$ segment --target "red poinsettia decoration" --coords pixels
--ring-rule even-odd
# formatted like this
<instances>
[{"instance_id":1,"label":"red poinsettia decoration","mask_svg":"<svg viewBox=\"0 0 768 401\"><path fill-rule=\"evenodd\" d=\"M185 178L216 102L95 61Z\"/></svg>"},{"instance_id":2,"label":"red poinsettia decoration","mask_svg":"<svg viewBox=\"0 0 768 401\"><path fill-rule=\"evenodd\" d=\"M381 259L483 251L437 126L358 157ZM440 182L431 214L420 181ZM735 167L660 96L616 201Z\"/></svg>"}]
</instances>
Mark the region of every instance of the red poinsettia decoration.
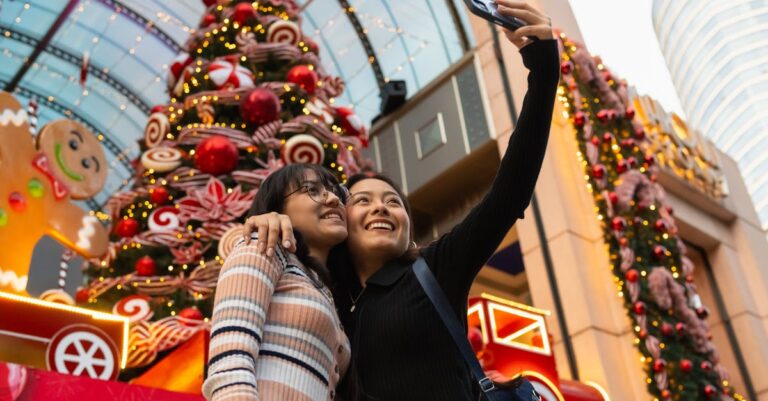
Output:
<instances>
[{"instance_id":1,"label":"red poinsettia decoration","mask_svg":"<svg viewBox=\"0 0 768 401\"><path fill-rule=\"evenodd\" d=\"M218 223L224 223L238 219L249 209L256 195L255 189L243 194L240 185L233 188L227 189L223 183L213 176L204 189L191 188L187 196L179 201L179 218L185 223L192 220L213 224Z\"/></svg>"}]
</instances>

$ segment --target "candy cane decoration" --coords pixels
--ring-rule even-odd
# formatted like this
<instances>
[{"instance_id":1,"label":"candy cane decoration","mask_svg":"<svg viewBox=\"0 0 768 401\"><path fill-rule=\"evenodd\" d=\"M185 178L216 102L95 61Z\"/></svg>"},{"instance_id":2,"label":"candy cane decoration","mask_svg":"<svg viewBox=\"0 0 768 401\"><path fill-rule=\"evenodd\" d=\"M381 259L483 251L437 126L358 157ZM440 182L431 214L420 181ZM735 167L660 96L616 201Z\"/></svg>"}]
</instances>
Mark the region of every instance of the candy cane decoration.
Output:
<instances>
[{"instance_id":1,"label":"candy cane decoration","mask_svg":"<svg viewBox=\"0 0 768 401\"><path fill-rule=\"evenodd\" d=\"M28 118L29 128L30 134L34 136L36 134L37 130L38 117L37 114L38 108L38 104L35 99L31 99L28 105Z\"/></svg>"},{"instance_id":2,"label":"candy cane decoration","mask_svg":"<svg viewBox=\"0 0 768 401\"><path fill-rule=\"evenodd\" d=\"M59 278L58 283L59 289L64 289L66 285L66 279L68 272L68 268L71 261L74 258L75 254L72 250L66 249L62 254L60 259L59 268Z\"/></svg>"}]
</instances>

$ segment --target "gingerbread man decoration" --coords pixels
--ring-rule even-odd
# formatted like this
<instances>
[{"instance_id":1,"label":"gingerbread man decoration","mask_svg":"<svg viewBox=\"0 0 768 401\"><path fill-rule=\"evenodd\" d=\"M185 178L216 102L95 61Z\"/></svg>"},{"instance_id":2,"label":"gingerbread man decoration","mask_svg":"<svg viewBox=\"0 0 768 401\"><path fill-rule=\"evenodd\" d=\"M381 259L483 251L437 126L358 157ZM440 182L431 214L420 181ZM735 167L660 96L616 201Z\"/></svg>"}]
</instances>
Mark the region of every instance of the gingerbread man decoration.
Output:
<instances>
[{"instance_id":1,"label":"gingerbread man decoration","mask_svg":"<svg viewBox=\"0 0 768 401\"><path fill-rule=\"evenodd\" d=\"M36 243L44 235L49 235L86 258L98 257L106 253L108 245L108 232L96 218L74 204L72 200L85 199L94 195L102 188L106 180L108 167L103 149L94 135L80 123L68 120L57 120L43 127L36 139L30 135L27 112L10 93L0 91L0 291L25 294L32 254ZM52 266L52 272L56 271L57 266Z\"/></svg>"}]
</instances>

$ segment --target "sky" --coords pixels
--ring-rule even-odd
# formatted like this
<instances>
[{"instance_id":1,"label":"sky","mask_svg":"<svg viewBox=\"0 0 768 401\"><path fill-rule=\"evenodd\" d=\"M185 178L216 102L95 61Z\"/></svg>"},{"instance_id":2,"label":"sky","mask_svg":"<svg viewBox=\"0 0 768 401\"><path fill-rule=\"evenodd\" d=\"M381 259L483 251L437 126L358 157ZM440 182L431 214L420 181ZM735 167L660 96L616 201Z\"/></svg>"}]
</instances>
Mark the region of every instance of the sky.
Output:
<instances>
[{"instance_id":1,"label":"sky","mask_svg":"<svg viewBox=\"0 0 768 401\"><path fill-rule=\"evenodd\" d=\"M658 44L652 22L652 0L569 0L588 50L593 54L601 56L604 63L616 75L627 80L629 84L635 86L640 94L646 94L658 100L667 111L673 111L684 118L683 112L664 59Z\"/></svg>"}]
</instances>

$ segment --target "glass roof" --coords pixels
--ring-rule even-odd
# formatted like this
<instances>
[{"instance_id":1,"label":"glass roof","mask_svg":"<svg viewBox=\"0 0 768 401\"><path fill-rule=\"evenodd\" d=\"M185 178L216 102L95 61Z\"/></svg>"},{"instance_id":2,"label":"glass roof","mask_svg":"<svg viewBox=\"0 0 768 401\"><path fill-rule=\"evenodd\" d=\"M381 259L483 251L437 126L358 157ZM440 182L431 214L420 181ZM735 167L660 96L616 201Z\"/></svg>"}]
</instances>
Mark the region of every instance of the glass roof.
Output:
<instances>
[{"instance_id":1,"label":"glass roof","mask_svg":"<svg viewBox=\"0 0 768 401\"><path fill-rule=\"evenodd\" d=\"M88 203L91 208L103 204L110 194L129 184L132 175L130 161L139 155L138 139L142 138L146 119L152 106L169 102L165 82L169 63L179 51L205 11L202 1L120 0L79 0L16 87L15 94L24 104L33 98L39 102L39 126L61 117L79 120L102 136L112 171L104 190ZM302 8L302 30L319 45L323 66L330 74L340 76L346 83L345 93L335 101L340 105L353 105L361 119L369 121L378 114L380 83L373 68L378 64L385 80L406 80L409 96L417 92L462 56L466 52L461 36L469 34L461 0L349 0L353 15L348 15L339 0L297 0ZM42 40L56 20L67 8L66 0L0 0L0 84L5 88ZM89 60L87 82L81 86L80 71L85 57ZM451 12L456 9L462 22L457 26ZM351 16L360 22L362 33L355 30ZM370 43L371 52L366 52L364 42Z\"/></svg>"}]
</instances>

